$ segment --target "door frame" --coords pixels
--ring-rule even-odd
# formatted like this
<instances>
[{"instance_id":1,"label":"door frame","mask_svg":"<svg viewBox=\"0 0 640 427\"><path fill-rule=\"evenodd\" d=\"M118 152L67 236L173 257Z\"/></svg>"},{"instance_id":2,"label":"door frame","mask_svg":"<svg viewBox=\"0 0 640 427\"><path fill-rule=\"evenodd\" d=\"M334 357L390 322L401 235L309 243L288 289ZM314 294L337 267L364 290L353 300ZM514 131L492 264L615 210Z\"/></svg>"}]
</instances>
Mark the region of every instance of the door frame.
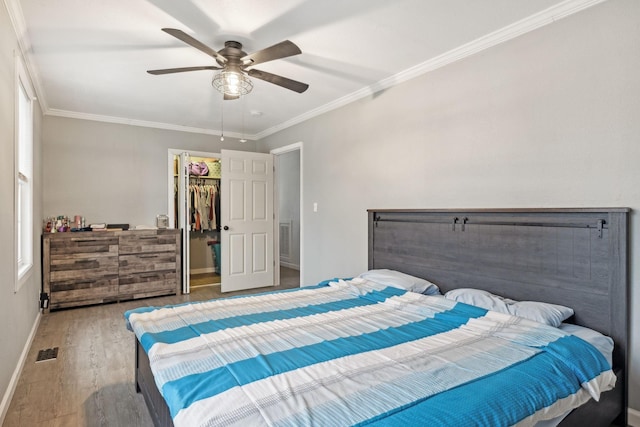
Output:
<instances>
[{"instance_id":1,"label":"door frame","mask_svg":"<svg viewBox=\"0 0 640 427\"><path fill-rule=\"evenodd\" d=\"M178 155L178 159L182 153L188 153L190 157L221 158L221 153L204 152L187 149L178 149L168 148L167 180L167 214L169 218L169 228L175 228L176 219L174 214L175 210L173 209L174 197L174 157ZM185 250L184 248L188 248L190 244L190 235L189 230L182 229L182 247L181 266L183 283L182 284L183 294L190 294L189 273L190 259L184 256ZM177 224L179 230L181 224ZM186 253L190 255L190 253L187 249Z\"/></svg>"},{"instance_id":2,"label":"door frame","mask_svg":"<svg viewBox=\"0 0 640 427\"><path fill-rule=\"evenodd\" d=\"M304 257L304 184L303 180L304 174L304 154L303 141L270 150L270 154L274 155L274 212L275 216L274 225L274 261L277 268L274 268L275 280L275 285L280 286L280 270L279 231L278 229L280 220L279 205L279 199L280 195L278 189L279 159L279 155L295 151L299 151L300 163L300 174L299 178L300 186L300 241L299 249L300 253L300 261L299 270L301 287L303 283L305 258Z\"/></svg>"}]
</instances>

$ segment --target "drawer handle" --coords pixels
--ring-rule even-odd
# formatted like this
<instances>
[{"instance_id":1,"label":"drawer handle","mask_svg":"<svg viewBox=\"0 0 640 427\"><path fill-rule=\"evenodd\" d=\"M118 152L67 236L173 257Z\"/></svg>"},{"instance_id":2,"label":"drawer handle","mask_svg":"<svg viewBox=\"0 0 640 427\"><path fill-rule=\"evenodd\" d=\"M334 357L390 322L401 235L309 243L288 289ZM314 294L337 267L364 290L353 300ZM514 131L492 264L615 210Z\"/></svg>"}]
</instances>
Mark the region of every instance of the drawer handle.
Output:
<instances>
[{"instance_id":1,"label":"drawer handle","mask_svg":"<svg viewBox=\"0 0 640 427\"><path fill-rule=\"evenodd\" d=\"M138 255L139 258L155 258L159 256L154 254L149 254L147 255Z\"/></svg>"},{"instance_id":2,"label":"drawer handle","mask_svg":"<svg viewBox=\"0 0 640 427\"><path fill-rule=\"evenodd\" d=\"M93 263L97 261L96 259L88 259L84 260L77 260L76 259L75 264L82 264Z\"/></svg>"},{"instance_id":3,"label":"drawer handle","mask_svg":"<svg viewBox=\"0 0 640 427\"><path fill-rule=\"evenodd\" d=\"M156 236L139 236L138 238L142 240L146 240L155 239L158 237Z\"/></svg>"}]
</instances>

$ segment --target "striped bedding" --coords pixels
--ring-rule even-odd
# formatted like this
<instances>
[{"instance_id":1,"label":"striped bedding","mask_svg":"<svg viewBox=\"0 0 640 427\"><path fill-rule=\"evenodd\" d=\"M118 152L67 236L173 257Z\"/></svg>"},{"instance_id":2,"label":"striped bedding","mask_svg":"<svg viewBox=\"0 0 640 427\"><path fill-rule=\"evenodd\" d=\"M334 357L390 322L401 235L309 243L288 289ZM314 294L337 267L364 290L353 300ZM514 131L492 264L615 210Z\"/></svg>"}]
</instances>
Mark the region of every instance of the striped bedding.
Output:
<instances>
[{"instance_id":1,"label":"striped bedding","mask_svg":"<svg viewBox=\"0 0 640 427\"><path fill-rule=\"evenodd\" d=\"M312 426L366 425L397 426L418 425L485 426L534 425L539 421L557 417L614 386L615 377L603 356L591 345L558 329L513 316L497 313L438 297L422 295L357 279L293 290L165 307L145 307L125 312L127 326L134 331L149 357L157 386L168 404L175 426Z\"/></svg>"}]
</instances>

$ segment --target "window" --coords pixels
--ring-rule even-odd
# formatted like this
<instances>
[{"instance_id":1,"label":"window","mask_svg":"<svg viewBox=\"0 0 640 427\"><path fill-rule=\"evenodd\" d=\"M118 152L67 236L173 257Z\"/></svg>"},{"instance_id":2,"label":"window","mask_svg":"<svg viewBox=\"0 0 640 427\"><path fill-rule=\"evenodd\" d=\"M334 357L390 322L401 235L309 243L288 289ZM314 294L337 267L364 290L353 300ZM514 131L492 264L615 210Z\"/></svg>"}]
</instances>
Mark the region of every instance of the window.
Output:
<instances>
[{"instance_id":1,"label":"window","mask_svg":"<svg viewBox=\"0 0 640 427\"><path fill-rule=\"evenodd\" d=\"M16 236L15 240L17 268L16 292L21 286L33 266L33 125L33 91L30 85L27 72L19 57L16 57L16 87L15 154L15 213L16 221L15 230Z\"/></svg>"}]
</instances>

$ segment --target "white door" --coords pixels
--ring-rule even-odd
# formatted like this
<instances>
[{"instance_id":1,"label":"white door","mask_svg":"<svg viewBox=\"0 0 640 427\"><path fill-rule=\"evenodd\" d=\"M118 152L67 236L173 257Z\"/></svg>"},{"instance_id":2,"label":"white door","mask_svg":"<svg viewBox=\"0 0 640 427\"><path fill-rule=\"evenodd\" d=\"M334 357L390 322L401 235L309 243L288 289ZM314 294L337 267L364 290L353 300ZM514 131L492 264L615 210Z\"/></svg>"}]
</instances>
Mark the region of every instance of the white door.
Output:
<instances>
[{"instance_id":1,"label":"white door","mask_svg":"<svg viewBox=\"0 0 640 427\"><path fill-rule=\"evenodd\" d=\"M189 211L188 197L189 181L188 167L190 160L190 155L186 152L180 153L178 172L178 228L182 229L183 236L182 240L183 244L182 259L182 290L184 294L190 293L190 251L189 236L190 226L188 217Z\"/></svg>"},{"instance_id":2,"label":"white door","mask_svg":"<svg viewBox=\"0 0 640 427\"><path fill-rule=\"evenodd\" d=\"M225 292L270 286L274 286L274 264L273 247L274 225L273 196L273 158L271 154L267 154L225 150L221 150L222 169L221 188L221 291Z\"/></svg>"}]
</instances>

